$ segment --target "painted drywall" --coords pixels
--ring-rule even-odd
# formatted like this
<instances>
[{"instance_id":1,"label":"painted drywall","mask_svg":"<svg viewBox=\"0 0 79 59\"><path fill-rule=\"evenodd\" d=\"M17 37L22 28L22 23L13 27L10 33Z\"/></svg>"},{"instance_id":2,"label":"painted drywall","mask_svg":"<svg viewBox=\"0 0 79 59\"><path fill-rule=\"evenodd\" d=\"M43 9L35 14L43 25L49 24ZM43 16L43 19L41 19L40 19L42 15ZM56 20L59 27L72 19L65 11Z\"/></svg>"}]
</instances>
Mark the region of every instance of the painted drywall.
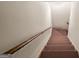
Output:
<instances>
[{"instance_id":1,"label":"painted drywall","mask_svg":"<svg viewBox=\"0 0 79 59\"><path fill-rule=\"evenodd\" d=\"M0 2L0 34L1 36L0 36L0 53L2 53L8 50L11 48L24 41L27 40L30 37L36 34L36 33L43 31L45 29L51 26L51 14L50 14L50 9L48 5L48 3L45 2ZM38 50L41 50L44 46L49 38L50 37L51 32L49 32L48 33L44 35L45 37L41 37L37 40L36 41L31 43L32 45L28 46L28 48L26 47L24 48L25 50L22 50L23 54L25 52L25 55L24 54L23 55L20 53L22 55L22 57L32 57L33 55L34 54L35 56L34 57L37 57L38 53L36 52L35 54L34 53L36 50L38 51ZM16 57L18 56L19 58L20 56L18 56L19 55L19 53L17 53L17 56L15 55ZM43 40L45 40L45 42ZM26 52L28 52L27 54ZM48 35L46 36L46 35ZM40 41L41 40L41 41ZM45 44L44 43L45 43ZM31 47L31 48L30 48ZM39 48L38 47L39 47ZM28 49L29 48L29 49ZM38 49L37 48L38 48ZM34 50L33 50L34 49ZM31 51L31 52L30 52ZM30 53L29 52L30 52ZM36 55L37 54L37 55Z\"/></svg>"},{"instance_id":2,"label":"painted drywall","mask_svg":"<svg viewBox=\"0 0 79 59\"><path fill-rule=\"evenodd\" d=\"M38 58L40 55L43 49L47 43L49 38L50 38L51 34L51 30L49 30L37 38L35 39L37 40L34 40L29 44L20 50L18 51L14 54L11 56L17 58L17 57L22 58L23 57L24 58L28 57L26 58Z\"/></svg>"},{"instance_id":3,"label":"painted drywall","mask_svg":"<svg viewBox=\"0 0 79 59\"><path fill-rule=\"evenodd\" d=\"M72 6L71 9L71 14L69 24L69 31L68 36L70 40L75 47L78 52L79 52L79 2L73 2L71 6Z\"/></svg>"},{"instance_id":4,"label":"painted drywall","mask_svg":"<svg viewBox=\"0 0 79 59\"><path fill-rule=\"evenodd\" d=\"M53 27L65 29L68 29L68 25L67 22L69 21L70 13L70 2L49 2L51 8L52 16L52 21Z\"/></svg>"}]
</instances>

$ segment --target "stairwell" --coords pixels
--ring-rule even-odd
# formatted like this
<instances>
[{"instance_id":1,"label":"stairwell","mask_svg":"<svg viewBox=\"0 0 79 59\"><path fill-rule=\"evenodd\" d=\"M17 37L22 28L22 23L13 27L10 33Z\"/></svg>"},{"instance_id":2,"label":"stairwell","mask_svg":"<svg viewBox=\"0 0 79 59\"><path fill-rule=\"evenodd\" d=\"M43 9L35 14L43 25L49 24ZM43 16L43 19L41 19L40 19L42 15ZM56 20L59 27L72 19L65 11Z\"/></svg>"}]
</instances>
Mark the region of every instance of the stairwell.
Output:
<instances>
[{"instance_id":1,"label":"stairwell","mask_svg":"<svg viewBox=\"0 0 79 59\"><path fill-rule=\"evenodd\" d=\"M52 34L50 39L47 44L43 50L40 55L40 58L77 58L78 56L78 52L77 52L72 44L67 37L66 31L65 30L57 29L54 28L52 31Z\"/></svg>"}]
</instances>

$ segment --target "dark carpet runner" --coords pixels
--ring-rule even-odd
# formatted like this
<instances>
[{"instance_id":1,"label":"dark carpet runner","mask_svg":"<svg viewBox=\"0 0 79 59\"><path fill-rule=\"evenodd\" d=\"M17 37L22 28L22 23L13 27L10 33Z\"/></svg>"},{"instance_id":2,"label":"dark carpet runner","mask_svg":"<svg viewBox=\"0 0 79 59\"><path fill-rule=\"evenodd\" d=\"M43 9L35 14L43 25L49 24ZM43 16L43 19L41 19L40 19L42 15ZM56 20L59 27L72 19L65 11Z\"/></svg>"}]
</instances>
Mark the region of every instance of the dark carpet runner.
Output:
<instances>
[{"instance_id":1,"label":"dark carpet runner","mask_svg":"<svg viewBox=\"0 0 79 59\"><path fill-rule=\"evenodd\" d=\"M53 29L51 38L50 39L45 47L42 52L40 56L40 58L77 58L78 57L78 53L75 49L73 45L71 43L67 37L66 31L64 30L57 29Z\"/></svg>"}]
</instances>

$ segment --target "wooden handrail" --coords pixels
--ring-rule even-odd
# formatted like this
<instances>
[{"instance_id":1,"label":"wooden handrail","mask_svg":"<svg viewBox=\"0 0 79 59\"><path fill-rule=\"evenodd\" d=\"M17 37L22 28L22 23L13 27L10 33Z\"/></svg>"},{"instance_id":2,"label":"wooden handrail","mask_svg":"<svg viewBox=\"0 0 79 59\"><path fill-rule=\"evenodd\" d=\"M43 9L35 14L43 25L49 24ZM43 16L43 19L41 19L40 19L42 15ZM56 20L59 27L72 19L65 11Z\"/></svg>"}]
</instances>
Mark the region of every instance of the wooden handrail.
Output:
<instances>
[{"instance_id":1,"label":"wooden handrail","mask_svg":"<svg viewBox=\"0 0 79 59\"><path fill-rule=\"evenodd\" d=\"M14 53L22 48L29 43L42 34L46 31L52 28L53 27L50 27L41 32L31 37L25 41L21 43L7 51L2 54L14 54Z\"/></svg>"}]
</instances>

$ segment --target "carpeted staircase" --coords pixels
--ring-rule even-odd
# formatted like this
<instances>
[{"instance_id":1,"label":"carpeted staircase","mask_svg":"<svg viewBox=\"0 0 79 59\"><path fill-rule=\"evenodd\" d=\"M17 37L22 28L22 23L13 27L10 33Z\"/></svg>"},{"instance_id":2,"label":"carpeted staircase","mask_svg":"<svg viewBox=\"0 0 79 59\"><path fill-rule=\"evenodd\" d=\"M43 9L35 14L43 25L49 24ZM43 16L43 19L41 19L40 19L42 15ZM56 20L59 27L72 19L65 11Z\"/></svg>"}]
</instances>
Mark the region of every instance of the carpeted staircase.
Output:
<instances>
[{"instance_id":1,"label":"carpeted staircase","mask_svg":"<svg viewBox=\"0 0 79 59\"><path fill-rule=\"evenodd\" d=\"M65 30L57 29L54 28L52 32L52 35L50 39L45 47L42 52L40 56L40 58L77 58L78 57L78 53L75 49L73 45L71 43L67 37L66 31Z\"/></svg>"}]
</instances>

